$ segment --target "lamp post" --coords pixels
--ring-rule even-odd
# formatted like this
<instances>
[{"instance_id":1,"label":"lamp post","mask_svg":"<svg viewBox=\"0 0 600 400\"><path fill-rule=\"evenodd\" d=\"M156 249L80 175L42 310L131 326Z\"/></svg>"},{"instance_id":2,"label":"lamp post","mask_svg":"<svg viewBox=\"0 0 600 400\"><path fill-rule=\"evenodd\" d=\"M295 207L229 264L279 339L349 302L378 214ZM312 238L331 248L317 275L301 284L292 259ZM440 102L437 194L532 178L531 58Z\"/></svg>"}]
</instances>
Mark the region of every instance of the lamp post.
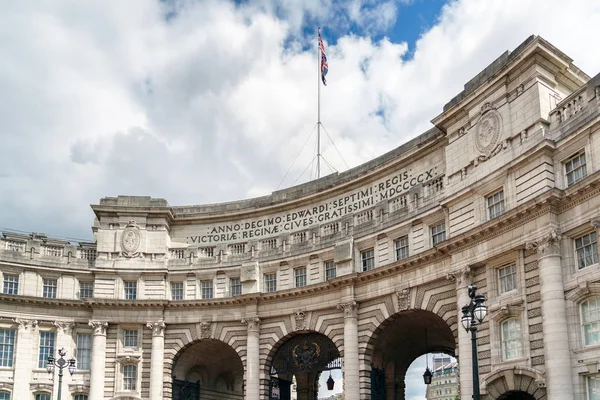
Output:
<instances>
[{"instance_id":1,"label":"lamp post","mask_svg":"<svg viewBox=\"0 0 600 400\"><path fill-rule=\"evenodd\" d=\"M481 400L480 393L477 348L476 334L478 327L483 321L487 314L487 308L484 303L486 298L481 294L476 294L477 287L473 285L468 285L468 293L471 300L468 304L462 307L462 311L463 315L461 319L462 325L466 330L471 332L472 350L472 363L473 385L473 400Z\"/></svg>"},{"instance_id":2,"label":"lamp post","mask_svg":"<svg viewBox=\"0 0 600 400\"><path fill-rule=\"evenodd\" d=\"M62 379L63 375L63 369L68 367L69 372L72 376L76 368L76 360L72 358L68 360L63 359L66 354L66 350L63 348L57 351L60 357L58 360L51 356L48 357L46 367L48 373L53 373L55 366L59 368L59 382L57 400L61 400Z\"/></svg>"}]
</instances>

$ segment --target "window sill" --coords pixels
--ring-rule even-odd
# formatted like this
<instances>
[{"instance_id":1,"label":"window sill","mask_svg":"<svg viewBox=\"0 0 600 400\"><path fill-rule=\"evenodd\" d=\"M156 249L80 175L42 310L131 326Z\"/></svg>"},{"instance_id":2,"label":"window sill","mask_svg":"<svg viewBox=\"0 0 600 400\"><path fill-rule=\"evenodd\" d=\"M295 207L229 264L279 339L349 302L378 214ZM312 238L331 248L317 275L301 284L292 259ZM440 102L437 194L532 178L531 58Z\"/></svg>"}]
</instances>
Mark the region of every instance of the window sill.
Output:
<instances>
[{"instance_id":1,"label":"window sill","mask_svg":"<svg viewBox=\"0 0 600 400\"><path fill-rule=\"evenodd\" d=\"M89 369L76 369L73 374L74 375L79 375L90 374L91 370Z\"/></svg>"},{"instance_id":2,"label":"window sill","mask_svg":"<svg viewBox=\"0 0 600 400\"><path fill-rule=\"evenodd\" d=\"M573 349L572 352L577 354L595 351L600 351L600 343L596 343L598 344L589 345L577 348L578 349Z\"/></svg>"},{"instance_id":3,"label":"window sill","mask_svg":"<svg viewBox=\"0 0 600 400\"><path fill-rule=\"evenodd\" d=\"M600 263L595 263L597 264L592 264L583 268L575 270L565 284L572 284L576 285L583 277L586 280L597 278L600 278Z\"/></svg>"},{"instance_id":4,"label":"window sill","mask_svg":"<svg viewBox=\"0 0 600 400\"><path fill-rule=\"evenodd\" d=\"M524 361L525 362L529 360L529 357L521 357L517 358L508 360L504 360L497 362L493 364L496 370L500 367L510 366L514 364L517 365L522 365Z\"/></svg>"}]
</instances>

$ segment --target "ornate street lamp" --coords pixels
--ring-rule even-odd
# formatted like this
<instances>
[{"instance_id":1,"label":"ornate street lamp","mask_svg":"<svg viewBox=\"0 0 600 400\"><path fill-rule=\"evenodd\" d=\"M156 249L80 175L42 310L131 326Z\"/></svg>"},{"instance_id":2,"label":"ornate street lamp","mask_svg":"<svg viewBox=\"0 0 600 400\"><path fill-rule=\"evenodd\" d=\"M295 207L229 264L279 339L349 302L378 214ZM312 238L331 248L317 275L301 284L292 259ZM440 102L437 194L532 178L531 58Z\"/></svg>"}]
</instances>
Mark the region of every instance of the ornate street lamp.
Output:
<instances>
[{"instance_id":1,"label":"ornate street lamp","mask_svg":"<svg viewBox=\"0 0 600 400\"><path fill-rule=\"evenodd\" d=\"M473 385L473 400L481 400L480 393L477 348L476 334L478 327L483 321L487 314L487 308L485 305L485 297L481 294L476 294L477 287L473 285L468 285L468 293L471 300L468 304L462 307L462 311L463 315L461 319L461 323L465 330L471 332L472 350L472 363Z\"/></svg>"},{"instance_id":2,"label":"ornate street lamp","mask_svg":"<svg viewBox=\"0 0 600 400\"><path fill-rule=\"evenodd\" d=\"M426 355L425 353L426 361L426 369L423 375L424 382L425 386L431 384L432 378L432 373L428 367L428 358L427 353L428 349L427 340L427 330L425 330L425 347Z\"/></svg>"},{"instance_id":3,"label":"ornate street lamp","mask_svg":"<svg viewBox=\"0 0 600 400\"><path fill-rule=\"evenodd\" d=\"M327 384L327 389L330 391L334 390L334 386L335 382L332 377L330 371L330 376L326 382Z\"/></svg>"},{"instance_id":4,"label":"ornate street lamp","mask_svg":"<svg viewBox=\"0 0 600 400\"><path fill-rule=\"evenodd\" d=\"M51 356L48 357L46 367L48 373L53 373L55 367L59 367L58 397L57 395L58 400L61 400L62 379L63 375L63 369L68 367L69 372L72 376L76 368L76 360L72 358L68 360L63 359L66 354L66 350L63 348L58 351L60 358L56 360Z\"/></svg>"}]
</instances>

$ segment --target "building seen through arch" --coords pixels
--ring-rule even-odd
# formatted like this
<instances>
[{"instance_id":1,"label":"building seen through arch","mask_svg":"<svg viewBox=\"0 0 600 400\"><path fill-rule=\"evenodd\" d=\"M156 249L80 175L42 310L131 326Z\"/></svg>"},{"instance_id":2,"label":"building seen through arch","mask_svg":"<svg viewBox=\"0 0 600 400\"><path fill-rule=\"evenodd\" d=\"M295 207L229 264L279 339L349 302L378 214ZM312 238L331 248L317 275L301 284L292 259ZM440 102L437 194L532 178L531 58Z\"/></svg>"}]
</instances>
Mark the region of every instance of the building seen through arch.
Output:
<instances>
[{"instance_id":1,"label":"building seen through arch","mask_svg":"<svg viewBox=\"0 0 600 400\"><path fill-rule=\"evenodd\" d=\"M407 368L417 357L432 352L457 357L461 399L471 398L473 389L470 334L460 327L461 307L469 301L467 286L474 283L485 296L489 312L477 335L480 384L484 400L598 400L600 391L600 273L597 242L600 217L600 78L585 75L568 56L542 38L533 35L512 51L504 53L468 82L432 121L434 127L389 152L353 169L257 198L212 205L176 206L161 198L127 196L105 197L92 206L94 242L82 243L52 238L40 233L1 232L0 241L0 399L57 399L58 370L48 374L44 361L63 347L77 362L77 373L64 377L62 400L261 400L290 398L293 379L298 400L315 399L319 376L339 368L343 373L343 399L405 400Z\"/></svg>"}]
</instances>

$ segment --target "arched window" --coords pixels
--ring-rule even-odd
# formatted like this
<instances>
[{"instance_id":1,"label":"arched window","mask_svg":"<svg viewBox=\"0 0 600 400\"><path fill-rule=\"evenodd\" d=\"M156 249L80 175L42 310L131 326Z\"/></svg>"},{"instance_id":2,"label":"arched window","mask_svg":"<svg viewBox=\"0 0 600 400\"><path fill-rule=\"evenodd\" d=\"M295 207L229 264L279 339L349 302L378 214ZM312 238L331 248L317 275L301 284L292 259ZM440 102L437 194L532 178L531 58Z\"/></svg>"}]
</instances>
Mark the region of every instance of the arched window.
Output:
<instances>
[{"instance_id":1,"label":"arched window","mask_svg":"<svg viewBox=\"0 0 600 400\"><path fill-rule=\"evenodd\" d=\"M590 345L600 343L600 298L593 298L586 301L581 304L581 311L584 339L585 345Z\"/></svg>"},{"instance_id":2,"label":"arched window","mask_svg":"<svg viewBox=\"0 0 600 400\"><path fill-rule=\"evenodd\" d=\"M39 393L35 395L35 400L51 400L51 394L47 393Z\"/></svg>"},{"instance_id":3,"label":"arched window","mask_svg":"<svg viewBox=\"0 0 600 400\"><path fill-rule=\"evenodd\" d=\"M88 400L88 395L84 394L76 394L78 395L74 395L73 400Z\"/></svg>"},{"instance_id":4,"label":"arched window","mask_svg":"<svg viewBox=\"0 0 600 400\"><path fill-rule=\"evenodd\" d=\"M10 393L5 391L1 391L0 394L0 400L10 400Z\"/></svg>"},{"instance_id":5,"label":"arched window","mask_svg":"<svg viewBox=\"0 0 600 400\"><path fill-rule=\"evenodd\" d=\"M123 365L123 390L130 391L136 391L137 371L137 365Z\"/></svg>"},{"instance_id":6,"label":"arched window","mask_svg":"<svg viewBox=\"0 0 600 400\"><path fill-rule=\"evenodd\" d=\"M522 351L520 321L514 317L501 323L502 350L503 360L509 360L521 357Z\"/></svg>"}]
</instances>

